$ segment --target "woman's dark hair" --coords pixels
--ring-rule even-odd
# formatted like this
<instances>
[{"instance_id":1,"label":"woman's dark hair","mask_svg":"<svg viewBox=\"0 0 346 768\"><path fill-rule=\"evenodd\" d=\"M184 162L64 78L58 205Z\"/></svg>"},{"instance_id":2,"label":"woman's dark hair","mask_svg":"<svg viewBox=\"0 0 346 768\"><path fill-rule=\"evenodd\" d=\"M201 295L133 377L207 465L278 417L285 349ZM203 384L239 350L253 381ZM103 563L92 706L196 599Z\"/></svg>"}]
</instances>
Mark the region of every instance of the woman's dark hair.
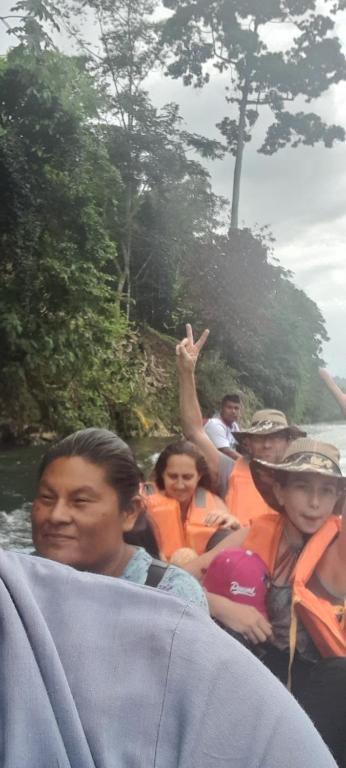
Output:
<instances>
[{"instance_id":1,"label":"woman's dark hair","mask_svg":"<svg viewBox=\"0 0 346 768\"><path fill-rule=\"evenodd\" d=\"M134 527L131 531L123 532L123 538L126 543L130 545L144 548L153 558L160 559L159 547L155 536L153 528L144 511L139 514Z\"/></svg>"},{"instance_id":2,"label":"woman's dark hair","mask_svg":"<svg viewBox=\"0 0 346 768\"><path fill-rule=\"evenodd\" d=\"M169 458L176 455L188 455L195 461L197 473L201 475L198 485L208 490L211 490L212 484L208 466L204 456L200 450L192 443L183 439L168 445L161 453L156 463L154 470L156 484L159 490L164 490L164 484L163 475L166 469Z\"/></svg>"},{"instance_id":3,"label":"woman's dark hair","mask_svg":"<svg viewBox=\"0 0 346 768\"><path fill-rule=\"evenodd\" d=\"M56 460L61 458L80 457L99 467L103 468L106 474L107 481L118 494L120 509L126 510L134 496L138 493L141 474L134 458L127 444L114 433L106 429L94 428L89 428L75 432L49 447L40 464L38 478L40 480L47 467Z\"/></svg>"}]
</instances>

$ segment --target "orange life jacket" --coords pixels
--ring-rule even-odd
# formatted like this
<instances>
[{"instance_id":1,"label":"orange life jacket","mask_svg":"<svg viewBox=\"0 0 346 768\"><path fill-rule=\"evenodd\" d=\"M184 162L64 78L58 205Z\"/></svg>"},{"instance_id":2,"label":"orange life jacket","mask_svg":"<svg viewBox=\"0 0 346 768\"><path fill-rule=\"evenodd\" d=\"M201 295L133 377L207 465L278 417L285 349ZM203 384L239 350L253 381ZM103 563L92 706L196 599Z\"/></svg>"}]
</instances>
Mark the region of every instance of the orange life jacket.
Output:
<instances>
[{"instance_id":1,"label":"orange life jacket","mask_svg":"<svg viewBox=\"0 0 346 768\"><path fill-rule=\"evenodd\" d=\"M268 506L258 491L253 481L248 462L244 457L237 459L230 475L228 490L227 494L225 498L225 502L229 510L239 521L242 526L247 526L253 520L265 514L275 512L272 508Z\"/></svg>"},{"instance_id":2,"label":"orange life jacket","mask_svg":"<svg viewBox=\"0 0 346 768\"><path fill-rule=\"evenodd\" d=\"M182 522L180 506L178 502L162 493L156 493L145 497L146 508L149 519L153 526L161 554L168 560L176 550L182 547L189 547L195 550L198 555L204 552L209 539L218 528L204 525L205 518L209 511L215 510L215 498L213 494L202 487L198 487L190 505L185 522Z\"/></svg>"},{"instance_id":3,"label":"orange life jacket","mask_svg":"<svg viewBox=\"0 0 346 768\"><path fill-rule=\"evenodd\" d=\"M290 656L292 662L295 650L297 629L297 621L298 615L317 648L323 657L337 656L346 657L346 649L345 605L335 606L325 599L317 596L308 589L307 585L319 561L331 542L338 536L341 526L341 520L332 514L319 530L308 541L297 561L292 578L292 610L290 636ZM284 525L284 516L276 513L263 516L254 522L242 546L252 550L262 557L266 563L270 572L273 573Z\"/></svg>"}]
</instances>

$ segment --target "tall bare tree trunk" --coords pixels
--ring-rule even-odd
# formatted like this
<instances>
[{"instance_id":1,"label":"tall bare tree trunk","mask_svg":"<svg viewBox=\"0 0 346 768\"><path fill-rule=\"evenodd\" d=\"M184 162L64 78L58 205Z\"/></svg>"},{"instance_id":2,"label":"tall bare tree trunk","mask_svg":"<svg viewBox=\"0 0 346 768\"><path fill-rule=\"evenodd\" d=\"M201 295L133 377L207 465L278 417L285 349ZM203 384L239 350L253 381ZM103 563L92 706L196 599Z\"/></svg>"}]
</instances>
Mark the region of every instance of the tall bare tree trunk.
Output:
<instances>
[{"instance_id":1,"label":"tall bare tree trunk","mask_svg":"<svg viewBox=\"0 0 346 768\"><path fill-rule=\"evenodd\" d=\"M238 137L235 163L233 179L231 217L231 229L238 229L240 192L240 187L244 146L245 142L244 139L246 124L246 114L251 84L253 54L251 51L247 56L244 81L241 90L242 95L239 104ZM257 33L258 26L258 22L255 18L254 25L254 33Z\"/></svg>"},{"instance_id":2,"label":"tall bare tree trunk","mask_svg":"<svg viewBox=\"0 0 346 768\"><path fill-rule=\"evenodd\" d=\"M238 227L240 192L240 186L244 148L244 139L245 123L248 94L248 87L246 90L246 83L245 81L242 97L240 104L239 110L238 133L237 150L234 169L232 195L231 220L231 229L237 229Z\"/></svg>"},{"instance_id":3,"label":"tall bare tree trunk","mask_svg":"<svg viewBox=\"0 0 346 768\"><path fill-rule=\"evenodd\" d=\"M123 246L123 257L124 265L125 283L124 287L126 288L124 296L125 302L125 313L128 321L130 317L131 293L131 274L132 252L133 217L133 190L132 179L130 179L128 185L126 209L126 225L125 242Z\"/></svg>"}]
</instances>

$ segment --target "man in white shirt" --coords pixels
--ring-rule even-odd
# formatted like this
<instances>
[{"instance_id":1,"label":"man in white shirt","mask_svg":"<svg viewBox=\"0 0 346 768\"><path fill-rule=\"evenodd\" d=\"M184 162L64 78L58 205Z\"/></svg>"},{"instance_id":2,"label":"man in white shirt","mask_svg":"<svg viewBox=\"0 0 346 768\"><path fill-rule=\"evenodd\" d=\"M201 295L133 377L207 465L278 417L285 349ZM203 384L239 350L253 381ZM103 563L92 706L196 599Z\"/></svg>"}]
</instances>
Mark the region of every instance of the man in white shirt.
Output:
<instances>
[{"instance_id":1,"label":"man in white shirt","mask_svg":"<svg viewBox=\"0 0 346 768\"><path fill-rule=\"evenodd\" d=\"M239 394L226 394L221 401L220 413L209 419L203 429L218 450L233 459L236 459L240 456L236 449L237 444L235 439L233 433L239 431L239 426L238 422L241 406Z\"/></svg>"}]
</instances>

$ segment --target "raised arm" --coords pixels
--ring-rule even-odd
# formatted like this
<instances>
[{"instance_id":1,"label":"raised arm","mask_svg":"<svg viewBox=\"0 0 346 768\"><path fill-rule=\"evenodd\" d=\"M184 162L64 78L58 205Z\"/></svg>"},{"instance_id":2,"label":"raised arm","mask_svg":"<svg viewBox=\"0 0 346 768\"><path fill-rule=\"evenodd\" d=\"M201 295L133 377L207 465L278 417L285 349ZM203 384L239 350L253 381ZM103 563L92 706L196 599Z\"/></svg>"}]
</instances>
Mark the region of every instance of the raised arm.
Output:
<instances>
[{"instance_id":1,"label":"raised arm","mask_svg":"<svg viewBox=\"0 0 346 768\"><path fill-rule=\"evenodd\" d=\"M204 431L202 416L197 396L195 380L195 368L200 352L208 337L209 331L205 330L198 341L194 342L191 325L186 325L187 336L176 346L177 364L179 383L180 408L183 431L186 437L197 445L204 454L211 474L215 482L218 476L220 456L217 449L210 440Z\"/></svg>"},{"instance_id":2,"label":"raised arm","mask_svg":"<svg viewBox=\"0 0 346 768\"><path fill-rule=\"evenodd\" d=\"M340 388L333 379L326 369L320 367L319 372L320 378L329 390L340 407L344 415L346 415L346 395Z\"/></svg>"}]
</instances>

